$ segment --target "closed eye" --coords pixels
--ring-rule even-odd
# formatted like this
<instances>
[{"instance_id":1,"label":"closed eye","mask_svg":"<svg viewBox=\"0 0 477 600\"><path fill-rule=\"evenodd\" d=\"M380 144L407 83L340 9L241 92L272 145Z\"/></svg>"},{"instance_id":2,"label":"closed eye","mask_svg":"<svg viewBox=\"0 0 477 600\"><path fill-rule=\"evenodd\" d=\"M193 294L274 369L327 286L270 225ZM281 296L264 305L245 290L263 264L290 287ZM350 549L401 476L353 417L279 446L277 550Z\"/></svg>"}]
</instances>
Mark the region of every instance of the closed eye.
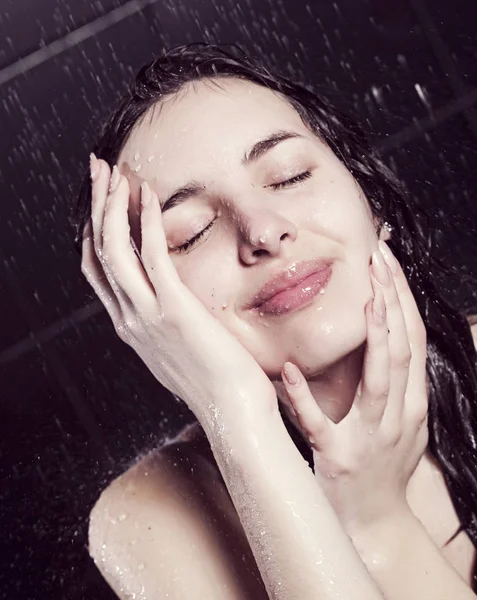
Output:
<instances>
[{"instance_id":1,"label":"closed eye","mask_svg":"<svg viewBox=\"0 0 477 600\"><path fill-rule=\"evenodd\" d=\"M311 177L312 173L310 171L306 171L294 177L285 181L270 185L269 187L273 188L275 190L280 189L291 186L295 184L305 180Z\"/></svg>"},{"instance_id":2,"label":"closed eye","mask_svg":"<svg viewBox=\"0 0 477 600\"><path fill-rule=\"evenodd\" d=\"M275 190L285 188L301 182L311 177L312 173L310 171L306 171L298 175L285 181L274 184L267 186ZM208 226L191 239L175 249L179 253L184 252L195 245L205 233L209 229L210 229L215 219L210 222Z\"/></svg>"}]
</instances>

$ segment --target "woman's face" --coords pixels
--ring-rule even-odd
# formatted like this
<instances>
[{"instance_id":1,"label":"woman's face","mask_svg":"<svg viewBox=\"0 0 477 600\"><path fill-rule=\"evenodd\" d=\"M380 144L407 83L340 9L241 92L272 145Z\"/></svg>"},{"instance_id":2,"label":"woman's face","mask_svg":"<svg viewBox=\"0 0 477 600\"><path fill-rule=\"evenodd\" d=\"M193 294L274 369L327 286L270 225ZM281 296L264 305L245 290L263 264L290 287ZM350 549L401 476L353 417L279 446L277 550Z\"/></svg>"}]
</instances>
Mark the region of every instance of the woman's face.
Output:
<instances>
[{"instance_id":1,"label":"woman's face","mask_svg":"<svg viewBox=\"0 0 477 600\"><path fill-rule=\"evenodd\" d=\"M307 377L313 377L363 344L366 335L365 304L373 296L368 271L371 253L378 247L375 227L366 199L348 171L328 147L309 131L297 113L282 97L263 87L237 79L221 79L218 85L202 81L188 87L175 97L167 100L135 128L121 154L117 165L129 178L132 192L130 216L133 235L139 242L139 184L146 179L155 190L161 202L183 186L196 186L181 203L163 211L163 222L172 260L182 281L214 316L248 349L271 379L280 379L280 368L288 359L299 366ZM294 273L294 264L312 260L331 260L331 277L321 293L317 293L301 308L274 313L248 308L263 285L280 272ZM278 132L286 132L295 136L282 140L245 160L254 144ZM181 252L177 249L207 227L207 231L191 247ZM311 175L281 188L271 187L307 172Z\"/></svg>"}]
</instances>

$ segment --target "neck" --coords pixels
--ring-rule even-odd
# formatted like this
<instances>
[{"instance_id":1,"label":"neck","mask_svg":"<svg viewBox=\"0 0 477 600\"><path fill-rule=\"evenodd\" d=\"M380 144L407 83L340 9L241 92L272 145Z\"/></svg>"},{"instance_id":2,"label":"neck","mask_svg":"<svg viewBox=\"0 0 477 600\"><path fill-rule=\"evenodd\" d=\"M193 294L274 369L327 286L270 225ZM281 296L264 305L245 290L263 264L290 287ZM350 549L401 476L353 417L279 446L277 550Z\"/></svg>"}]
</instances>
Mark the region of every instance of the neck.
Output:
<instances>
[{"instance_id":1,"label":"neck","mask_svg":"<svg viewBox=\"0 0 477 600\"><path fill-rule=\"evenodd\" d=\"M459 524L441 469L437 461L427 449L410 479L407 490L407 501L412 511L424 525L436 543L443 545L456 530ZM307 378L307 382L314 399L328 418L337 423L347 415L353 403L362 372L364 356L364 345L322 372ZM311 444L290 408L290 404L283 383L274 380L275 389L283 410L294 425L311 453ZM429 505L429 498L433 499Z\"/></svg>"},{"instance_id":2,"label":"neck","mask_svg":"<svg viewBox=\"0 0 477 600\"><path fill-rule=\"evenodd\" d=\"M308 387L316 402L326 416L336 423L342 420L348 413L354 401L357 387L361 378L365 346L364 344L324 370L307 378ZM284 385L281 381L273 381L280 402L287 415L297 428L305 441L309 445L308 441L291 409Z\"/></svg>"}]
</instances>

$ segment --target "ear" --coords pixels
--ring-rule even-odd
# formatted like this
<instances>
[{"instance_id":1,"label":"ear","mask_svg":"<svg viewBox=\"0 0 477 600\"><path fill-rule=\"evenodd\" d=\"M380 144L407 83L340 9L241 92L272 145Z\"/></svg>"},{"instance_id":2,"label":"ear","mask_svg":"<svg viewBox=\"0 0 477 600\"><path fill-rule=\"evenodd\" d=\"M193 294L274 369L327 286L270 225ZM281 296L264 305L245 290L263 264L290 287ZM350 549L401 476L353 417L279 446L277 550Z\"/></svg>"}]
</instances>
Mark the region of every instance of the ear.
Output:
<instances>
[{"instance_id":1,"label":"ear","mask_svg":"<svg viewBox=\"0 0 477 600\"><path fill-rule=\"evenodd\" d=\"M386 222L383 223L380 228L378 226L375 221L376 231L378 234L379 232L379 240L386 241L390 239L391 239L391 237L392 227Z\"/></svg>"},{"instance_id":2,"label":"ear","mask_svg":"<svg viewBox=\"0 0 477 600\"><path fill-rule=\"evenodd\" d=\"M381 229L379 235L379 239L383 241L387 241L387 240L391 239L391 228L385 224Z\"/></svg>"}]
</instances>

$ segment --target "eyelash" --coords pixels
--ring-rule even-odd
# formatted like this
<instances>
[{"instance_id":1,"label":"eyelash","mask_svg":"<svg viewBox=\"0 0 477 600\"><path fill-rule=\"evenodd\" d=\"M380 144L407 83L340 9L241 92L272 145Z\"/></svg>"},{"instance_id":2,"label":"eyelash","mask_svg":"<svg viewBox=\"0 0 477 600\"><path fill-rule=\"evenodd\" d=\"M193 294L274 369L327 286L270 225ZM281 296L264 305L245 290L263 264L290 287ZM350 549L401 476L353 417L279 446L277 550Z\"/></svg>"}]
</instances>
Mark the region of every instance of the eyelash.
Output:
<instances>
[{"instance_id":1,"label":"eyelash","mask_svg":"<svg viewBox=\"0 0 477 600\"><path fill-rule=\"evenodd\" d=\"M268 186L276 190L284 188L303 181L311 177L312 173L310 171L306 171L292 178L282 182ZM185 243L175 249L176 252L180 253L184 252L200 240L200 239L212 225L214 223L215 219L210 222L208 226L206 227L198 234Z\"/></svg>"}]
</instances>

